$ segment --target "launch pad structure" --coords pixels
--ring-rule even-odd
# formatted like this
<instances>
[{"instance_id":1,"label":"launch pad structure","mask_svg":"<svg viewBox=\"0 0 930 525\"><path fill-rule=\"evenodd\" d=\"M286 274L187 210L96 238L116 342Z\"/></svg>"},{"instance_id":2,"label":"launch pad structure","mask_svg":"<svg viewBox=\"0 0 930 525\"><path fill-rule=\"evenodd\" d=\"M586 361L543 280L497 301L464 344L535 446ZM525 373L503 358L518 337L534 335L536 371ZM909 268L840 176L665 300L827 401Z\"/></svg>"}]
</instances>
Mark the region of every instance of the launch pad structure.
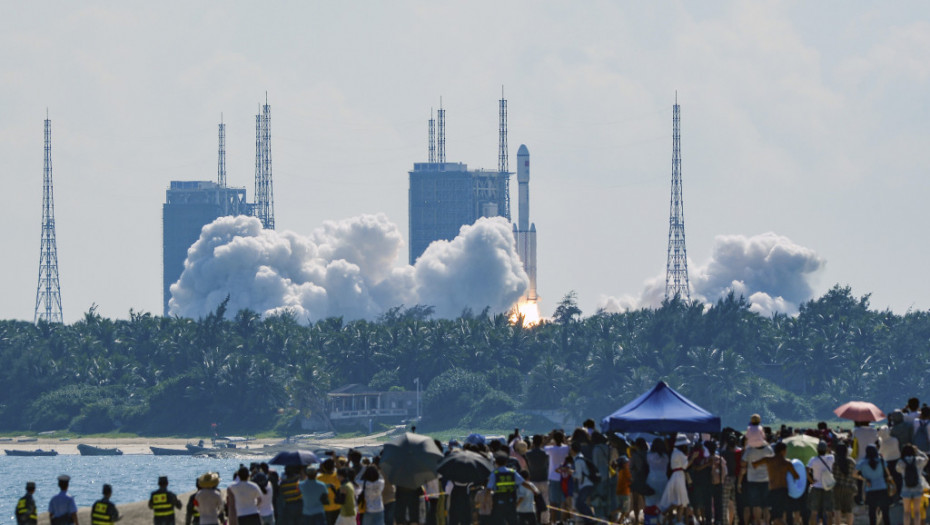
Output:
<instances>
[{"instance_id":1,"label":"launch pad structure","mask_svg":"<svg viewBox=\"0 0 930 525\"><path fill-rule=\"evenodd\" d=\"M503 217L511 221L510 177L508 148L507 103L503 92L498 106L499 126L498 170L469 170L466 164L458 162L446 162L446 112L441 103L435 120L431 111L428 127L428 162L416 163L409 173L409 262L412 266L433 241L454 239L464 225L470 225L482 217ZM529 221L529 149L521 144L517 155L518 201L518 221L512 224L516 248L530 281L529 286L520 303L536 303L538 299L536 288L536 226Z\"/></svg>"}]
</instances>

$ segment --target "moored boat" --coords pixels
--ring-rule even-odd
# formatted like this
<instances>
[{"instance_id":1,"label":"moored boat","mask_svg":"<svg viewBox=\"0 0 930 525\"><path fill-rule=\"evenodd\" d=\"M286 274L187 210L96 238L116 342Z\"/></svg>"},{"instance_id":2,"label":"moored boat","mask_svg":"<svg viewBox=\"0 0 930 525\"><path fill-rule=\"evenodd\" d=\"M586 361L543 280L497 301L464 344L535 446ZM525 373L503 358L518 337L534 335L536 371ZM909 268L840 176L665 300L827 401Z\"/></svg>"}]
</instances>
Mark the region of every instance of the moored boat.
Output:
<instances>
[{"instance_id":1,"label":"moored boat","mask_svg":"<svg viewBox=\"0 0 930 525\"><path fill-rule=\"evenodd\" d=\"M46 451L41 449L31 450L13 450L5 449L6 455L11 456L57 456L58 452L54 450L50 450Z\"/></svg>"},{"instance_id":2,"label":"moored boat","mask_svg":"<svg viewBox=\"0 0 930 525\"><path fill-rule=\"evenodd\" d=\"M150 446L153 455L172 456L183 456L192 455L195 453L186 448L184 449L178 449Z\"/></svg>"},{"instance_id":3,"label":"moored boat","mask_svg":"<svg viewBox=\"0 0 930 525\"><path fill-rule=\"evenodd\" d=\"M77 448L81 455L86 456L113 456L122 455L123 453L119 448L105 448L84 444L78 444Z\"/></svg>"}]
</instances>

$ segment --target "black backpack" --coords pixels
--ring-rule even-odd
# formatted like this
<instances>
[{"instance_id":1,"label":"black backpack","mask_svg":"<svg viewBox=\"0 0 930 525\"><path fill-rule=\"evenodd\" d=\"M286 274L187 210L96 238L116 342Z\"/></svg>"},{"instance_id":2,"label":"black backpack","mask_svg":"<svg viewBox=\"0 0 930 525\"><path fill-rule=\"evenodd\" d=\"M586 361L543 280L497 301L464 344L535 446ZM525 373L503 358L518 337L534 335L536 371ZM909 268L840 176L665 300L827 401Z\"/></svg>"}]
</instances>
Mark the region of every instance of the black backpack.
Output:
<instances>
[{"instance_id":1,"label":"black backpack","mask_svg":"<svg viewBox=\"0 0 930 525\"><path fill-rule=\"evenodd\" d=\"M915 488L920 486L920 478L917 467L915 462L906 462L905 470L904 475L904 482L906 487L911 488Z\"/></svg>"},{"instance_id":2,"label":"black backpack","mask_svg":"<svg viewBox=\"0 0 930 525\"><path fill-rule=\"evenodd\" d=\"M594 463L586 458L582 457L583 460L586 466L587 474L587 478L591 481L593 485L597 485L601 482L602 478L597 468Z\"/></svg>"}]
</instances>

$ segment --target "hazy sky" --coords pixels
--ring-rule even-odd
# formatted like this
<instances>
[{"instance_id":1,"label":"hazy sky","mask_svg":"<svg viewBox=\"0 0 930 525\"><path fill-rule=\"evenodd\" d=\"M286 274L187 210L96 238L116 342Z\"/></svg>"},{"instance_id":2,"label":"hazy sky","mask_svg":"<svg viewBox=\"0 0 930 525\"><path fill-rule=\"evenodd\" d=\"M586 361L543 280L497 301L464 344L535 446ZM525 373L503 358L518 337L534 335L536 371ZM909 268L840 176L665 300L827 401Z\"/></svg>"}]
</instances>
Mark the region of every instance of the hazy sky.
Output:
<instances>
[{"instance_id":1,"label":"hazy sky","mask_svg":"<svg viewBox=\"0 0 930 525\"><path fill-rule=\"evenodd\" d=\"M923 2L667 2L397 2L4 2L0 26L0 154L5 174L0 219L5 227L6 252L0 260L0 317L32 320L37 279L41 213L43 120L47 106L52 122L58 250L65 321L74 322L96 302L102 315L127 318L130 308L161 314L161 208L169 180L216 180L217 128L221 113L227 125L228 183L254 191L254 115L267 90L271 106L276 228L308 234L326 220L382 211L407 234L407 170L427 156L427 118L442 96L447 112L447 159L494 169L497 156L497 100L503 83L509 103L511 167L519 144L527 144L532 157L531 218L538 227L538 280L545 314L568 290L576 290L587 315L607 297L641 293L644 281L665 271L671 148L671 111L676 89L680 101L687 247L694 265L707 262L717 235L775 233L815 252L827 262L812 284L817 295L837 282L851 285L855 294L872 293L873 306L901 311L930 308L930 279L924 278L930 247L926 241L927 153L930 142L930 4Z\"/></svg>"}]
</instances>

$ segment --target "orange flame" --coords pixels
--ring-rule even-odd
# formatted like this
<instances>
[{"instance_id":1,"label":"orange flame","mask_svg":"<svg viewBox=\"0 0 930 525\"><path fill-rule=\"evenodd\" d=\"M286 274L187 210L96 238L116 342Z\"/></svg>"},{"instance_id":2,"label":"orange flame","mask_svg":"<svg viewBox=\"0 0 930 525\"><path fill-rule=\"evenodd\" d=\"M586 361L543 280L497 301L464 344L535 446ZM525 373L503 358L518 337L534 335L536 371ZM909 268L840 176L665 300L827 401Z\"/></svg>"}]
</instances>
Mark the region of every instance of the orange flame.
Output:
<instances>
[{"instance_id":1,"label":"orange flame","mask_svg":"<svg viewBox=\"0 0 930 525\"><path fill-rule=\"evenodd\" d=\"M519 316L523 315L523 327L529 327L534 326L540 323L542 319L539 310L538 304L535 302L520 302L514 309L510 318L511 323L516 324L519 319Z\"/></svg>"}]
</instances>

